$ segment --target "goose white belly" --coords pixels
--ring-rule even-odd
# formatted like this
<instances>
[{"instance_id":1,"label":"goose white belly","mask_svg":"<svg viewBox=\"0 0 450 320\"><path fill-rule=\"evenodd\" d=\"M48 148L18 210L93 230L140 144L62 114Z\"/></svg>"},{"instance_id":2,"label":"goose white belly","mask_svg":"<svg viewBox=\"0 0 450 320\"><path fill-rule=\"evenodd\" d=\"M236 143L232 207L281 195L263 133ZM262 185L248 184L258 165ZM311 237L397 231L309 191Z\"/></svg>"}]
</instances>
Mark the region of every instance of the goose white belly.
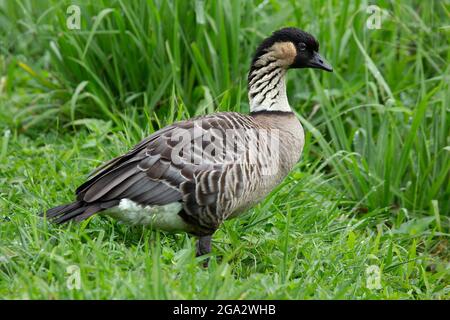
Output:
<instances>
[{"instance_id":1,"label":"goose white belly","mask_svg":"<svg viewBox=\"0 0 450 320\"><path fill-rule=\"evenodd\" d=\"M129 199L122 199L117 207L112 208L104 212L105 214L130 225L147 225L153 228L171 232L178 231L189 231L189 226L181 217L178 213L182 210L182 204L178 202L170 203L166 205L153 205L147 206L141 205Z\"/></svg>"}]
</instances>

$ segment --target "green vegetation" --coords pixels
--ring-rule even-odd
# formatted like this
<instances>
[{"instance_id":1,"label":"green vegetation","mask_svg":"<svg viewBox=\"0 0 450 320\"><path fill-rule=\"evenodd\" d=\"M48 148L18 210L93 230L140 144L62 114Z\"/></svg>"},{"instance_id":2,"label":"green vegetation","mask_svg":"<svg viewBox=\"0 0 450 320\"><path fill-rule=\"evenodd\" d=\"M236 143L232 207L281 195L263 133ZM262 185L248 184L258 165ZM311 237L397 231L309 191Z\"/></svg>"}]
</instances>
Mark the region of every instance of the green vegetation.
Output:
<instances>
[{"instance_id":1,"label":"green vegetation","mask_svg":"<svg viewBox=\"0 0 450 320\"><path fill-rule=\"evenodd\" d=\"M16 299L116 298L131 299L177 298L384 299L450 299L449 235L450 213L449 18L449 1L376 1L384 11L380 29L367 29L367 1L347 0L313 1L143 1L79 1L81 12L81 30L69 30L66 25L68 1L46 0L0 1L0 297ZM323 54L336 70L332 75L311 70L289 73L288 95L305 128L307 142L301 162L279 188L243 218L226 222L213 239L213 251L209 269L200 268L200 260L194 257L194 239L184 234L172 235L127 226L105 217L96 217L80 224L54 226L36 216L43 209L73 200L73 192L95 166L123 152L158 128L177 120L218 110L248 111L246 78L251 56L260 40L281 26L297 26L318 36ZM81 268L81 289L69 290L67 283L69 266ZM370 282L379 270L381 283Z\"/></svg>"}]
</instances>

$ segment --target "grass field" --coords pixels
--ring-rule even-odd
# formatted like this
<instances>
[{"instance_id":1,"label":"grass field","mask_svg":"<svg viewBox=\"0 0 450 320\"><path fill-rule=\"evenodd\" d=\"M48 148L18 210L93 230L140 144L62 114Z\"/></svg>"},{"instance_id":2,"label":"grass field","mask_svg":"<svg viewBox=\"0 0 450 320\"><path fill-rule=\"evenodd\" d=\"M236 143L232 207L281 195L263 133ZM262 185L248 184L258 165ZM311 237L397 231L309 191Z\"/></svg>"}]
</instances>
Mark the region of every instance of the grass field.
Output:
<instances>
[{"instance_id":1,"label":"grass field","mask_svg":"<svg viewBox=\"0 0 450 320\"><path fill-rule=\"evenodd\" d=\"M81 15L79 30L69 30L66 24L70 1L44 0L0 0L0 221L0 299L428 299L450 299L449 237L450 233L450 98L449 1L370 1L382 10L379 28L372 28L378 17L367 11L368 1L333 0L325 1L150 1L78 1ZM36 215L44 209L73 200L73 192L93 168L128 149L151 132L174 121L200 114L229 110L248 112L246 78L252 53L263 38L281 26L297 26L312 33L321 41L321 52L335 68L330 75L310 70L289 73L288 96L306 131L306 144L302 159L285 181L263 202L239 219L227 221L213 237L213 250L209 270L201 267L200 258L195 258L195 239L183 234L172 235L120 224L106 217L95 217L80 224L53 226ZM80 275L79 288L73 288L76 273Z\"/></svg>"}]
</instances>

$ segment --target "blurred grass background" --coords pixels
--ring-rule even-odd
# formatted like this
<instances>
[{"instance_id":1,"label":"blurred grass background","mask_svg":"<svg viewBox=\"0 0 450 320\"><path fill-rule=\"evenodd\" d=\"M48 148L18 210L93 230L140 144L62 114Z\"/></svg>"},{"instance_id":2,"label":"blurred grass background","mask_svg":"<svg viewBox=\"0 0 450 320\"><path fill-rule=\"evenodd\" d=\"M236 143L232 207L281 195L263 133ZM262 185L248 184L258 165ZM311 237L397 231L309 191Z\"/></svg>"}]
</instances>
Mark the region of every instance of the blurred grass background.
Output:
<instances>
[{"instance_id":1,"label":"blurred grass background","mask_svg":"<svg viewBox=\"0 0 450 320\"><path fill-rule=\"evenodd\" d=\"M449 298L448 246L450 198L449 89L449 1L262 1L113 1L0 0L0 128L2 135L0 166L0 290L3 297L24 298L333 298ZM246 78L253 51L263 38L282 26L297 26L318 37L321 52L334 67L333 75L310 70L289 73L288 96L305 129L307 143L301 162L280 188L244 219L227 222L215 238L213 263L210 270L198 270L190 239L183 235L169 235L131 229L100 217L82 225L61 228L45 224L34 215L43 208L70 201L75 188L92 168L126 150L148 134L169 123L200 114L231 110L248 113ZM65 268L74 263L85 269L82 291L70 291L65 286ZM376 264L382 271L382 289L367 289L365 269ZM69 30L66 25L67 8L74 3L81 8L81 30ZM367 7L374 3L382 9L381 29L369 29Z\"/></svg>"}]
</instances>

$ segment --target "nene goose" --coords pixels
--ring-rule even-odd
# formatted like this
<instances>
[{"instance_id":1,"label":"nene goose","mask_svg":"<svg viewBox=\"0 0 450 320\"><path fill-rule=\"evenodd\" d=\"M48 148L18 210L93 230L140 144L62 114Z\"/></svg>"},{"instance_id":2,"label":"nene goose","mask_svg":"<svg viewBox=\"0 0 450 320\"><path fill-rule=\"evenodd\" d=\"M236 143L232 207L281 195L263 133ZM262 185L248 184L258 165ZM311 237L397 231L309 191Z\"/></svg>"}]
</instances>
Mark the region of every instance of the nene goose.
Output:
<instances>
[{"instance_id":1,"label":"nene goose","mask_svg":"<svg viewBox=\"0 0 450 320\"><path fill-rule=\"evenodd\" d=\"M249 115L232 112L221 112L175 123L159 130L146 138L125 154L113 159L99 168L93 176L76 190L76 202L49 209L46 213L47 217L58 224L72 220L80 221L100 212L133 225L141 224L172 232L180 231L192 234L198 237L196 248L197 256L208 254L211 249L211 236L224 220L235 217L260 201L286 176L300 158L304 143L304 133L300 123L290 107L286 94L285 76L288 69L305 68L317 68L332 72L332 67L318 54L319 44L313 36L297 28L282 28L264 40L257 49L252 61L248 77Z\"/></svg>"}]
</instances>

